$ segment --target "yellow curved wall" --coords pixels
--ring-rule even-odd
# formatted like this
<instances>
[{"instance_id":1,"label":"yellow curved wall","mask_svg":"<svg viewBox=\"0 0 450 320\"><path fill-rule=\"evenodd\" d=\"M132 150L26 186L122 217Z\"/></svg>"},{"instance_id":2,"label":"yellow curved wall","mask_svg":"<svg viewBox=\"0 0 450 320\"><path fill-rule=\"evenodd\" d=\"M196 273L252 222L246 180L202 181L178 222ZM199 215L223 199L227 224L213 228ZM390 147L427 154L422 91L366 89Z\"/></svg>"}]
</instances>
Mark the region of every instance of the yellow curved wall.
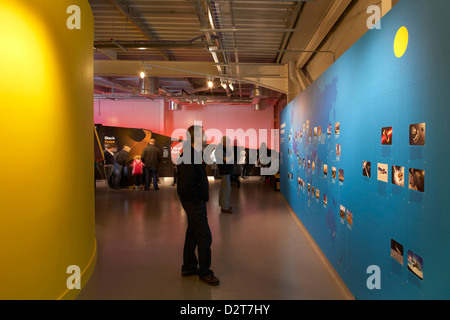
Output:
<instances>
[{"instance_id":1,"label":"yellow curved wall","mask_svg":"<svg viewBox=\"0 0 450 320\"><path fill-rule=\"evenodd\" d=\"M80 266L82 287L86 282L95 265L96 253L95 228L93 134L93 16L87 0L0 0L0 139L1 143L0 224L0 299L50 299L73 298L79 293L78 289L68 290L67 280L72 274L67 273L67 268L72 265ZM67 11L70 5L76 5L80 10L79 20L72 20L74 11ZM69 29L79 21L81 29Z\"/></svg>"}]
</instances>

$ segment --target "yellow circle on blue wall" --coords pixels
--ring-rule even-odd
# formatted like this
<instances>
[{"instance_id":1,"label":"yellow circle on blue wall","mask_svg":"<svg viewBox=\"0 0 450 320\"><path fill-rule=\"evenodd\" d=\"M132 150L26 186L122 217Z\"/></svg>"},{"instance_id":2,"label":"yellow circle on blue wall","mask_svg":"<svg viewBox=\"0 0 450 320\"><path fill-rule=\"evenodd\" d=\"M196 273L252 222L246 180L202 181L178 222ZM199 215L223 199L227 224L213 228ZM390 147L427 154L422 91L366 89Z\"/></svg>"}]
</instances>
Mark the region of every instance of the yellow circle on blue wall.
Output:
<instances>
[{"instance_id":1,"label":"yellow circle on blue wall","mask_svg":"<svg viewBox=\"0 0 450 320\"><path fill-rule=\"evenodd\" d=\"M409 36L408 29L404 26L402 26L397 32L394 42L394 52L397 58L398 58L402 57L405 53L407 49L409 40Z\"/></svg>"}]
</instances>

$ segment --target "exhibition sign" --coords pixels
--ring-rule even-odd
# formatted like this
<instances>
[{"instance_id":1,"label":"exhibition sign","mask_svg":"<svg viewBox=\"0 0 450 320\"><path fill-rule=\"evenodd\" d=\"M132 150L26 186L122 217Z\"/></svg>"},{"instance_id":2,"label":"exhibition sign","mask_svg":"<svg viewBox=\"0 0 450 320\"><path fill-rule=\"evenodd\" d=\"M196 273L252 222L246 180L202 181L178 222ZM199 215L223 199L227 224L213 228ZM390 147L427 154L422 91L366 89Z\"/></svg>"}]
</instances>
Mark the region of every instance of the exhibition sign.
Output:
<instances>
[{"instance_id":1,"label":"exhibition sign","mask_svg":"<svg viewBox=\"0 0 450 320\"><path fill-rule=\"evenodd\" d=\"M346 285L357 299L450 299L450 215L449 190L444 171L449 154L450 133L445 130L450 114L450 44L447 40L449 1L410 0L399 2L382 20L382 28L370 30L313 83L282 111L280 124L281 176L280 191ZM377 286L370 284L372 271L380 273Z\"/></svg>"}]
</instances>

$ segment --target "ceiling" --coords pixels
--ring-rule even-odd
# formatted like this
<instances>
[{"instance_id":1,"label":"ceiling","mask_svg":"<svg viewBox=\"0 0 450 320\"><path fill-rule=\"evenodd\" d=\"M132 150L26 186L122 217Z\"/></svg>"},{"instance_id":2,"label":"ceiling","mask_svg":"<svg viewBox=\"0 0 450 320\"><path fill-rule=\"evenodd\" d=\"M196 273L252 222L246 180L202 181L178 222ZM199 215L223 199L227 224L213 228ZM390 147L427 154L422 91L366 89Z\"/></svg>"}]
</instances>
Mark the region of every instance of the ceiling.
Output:
<instances>
[{"instance_id":1,"label":"ceiling","mask_svg":"<svg viewBox=\"0 0 450 320\"><path fill-rule=\"evenodd\" d=\"M95 97L113 99L162 99L180 104L198 103L254 104L257 108L269 104L274 104L286 94L285 85L288 80L287 66L289 61L298 61L333 6L338 0L279 1L273 0L178 0L89 0L94 16ZM144 79L140 78L139 71L145 71ZM213 82L211 88L206 84L209 78Z\"/></svg>"}]
</instances>

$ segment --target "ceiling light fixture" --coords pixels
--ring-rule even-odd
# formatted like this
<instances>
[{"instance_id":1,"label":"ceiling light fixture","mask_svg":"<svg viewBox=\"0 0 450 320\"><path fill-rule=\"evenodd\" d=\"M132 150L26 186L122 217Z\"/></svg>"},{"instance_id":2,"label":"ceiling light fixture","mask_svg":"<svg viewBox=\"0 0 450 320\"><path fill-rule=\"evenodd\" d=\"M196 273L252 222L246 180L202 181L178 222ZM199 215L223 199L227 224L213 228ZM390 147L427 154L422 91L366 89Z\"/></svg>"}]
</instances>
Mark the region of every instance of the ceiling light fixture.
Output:
<instances>
[{"instance_id":1,"label":"ceiling light fixture","mask_svg":"<svg viewBox=\"0 0 450 320\"><path fill-rule=\"evenodd\" d=\"M214 85L212 80L208 80L208 82L207 83L209 88L212 88L213 86Z\"/></svg>"}]
</instances>

